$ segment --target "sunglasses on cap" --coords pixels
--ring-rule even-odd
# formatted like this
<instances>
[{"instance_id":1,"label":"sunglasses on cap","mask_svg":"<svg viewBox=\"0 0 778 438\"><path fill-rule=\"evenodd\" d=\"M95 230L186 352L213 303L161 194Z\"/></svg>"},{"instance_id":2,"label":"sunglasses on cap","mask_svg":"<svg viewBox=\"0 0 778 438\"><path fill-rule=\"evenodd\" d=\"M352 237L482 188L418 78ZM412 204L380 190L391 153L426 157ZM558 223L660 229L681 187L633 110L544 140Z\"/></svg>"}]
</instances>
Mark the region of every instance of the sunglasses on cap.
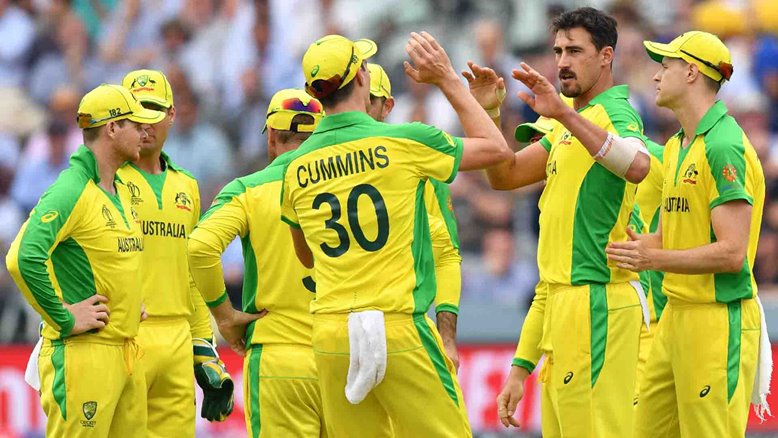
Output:
<instances>
[{"instance_id":1,"label":"sunglasses on cap","mask_svg":"<svg viewBox=\"0 0 778 438\"><path fill-rule=\"evenodd\" d=\"M679 50L683 53L699 62L708 67L713 69L721 74L723 78L718 82L721 83L724 79L728 80L731 78L734 69L732 64L724 62L719 62L718 67L712 63L690 53L684 50Z\"/></svg>"},{"instance_id":2,"label":"sunglasses on cap","mask_svg":"<svg viewBox=\"0 0 778 438\"><path fill-rule=\"evenodd\" d=\"M101 122L125 116L131 115L132 111L128 112L114 115L98 119L92 119L92 115L87 113L79 113L77 116L77 124L80 129L86 129L95 124Z\"/></svg>"},{"instance_id":3,"label":"sunglasses on cap","mask_svg":"<svg viewBox=\"0 0 778 438\"><path fill-rule=\"evenodd\" d=\"M281 107L274 110L267 114L268 117L280 111L284 110L297 112L322 113L322 107L319 101L311 99L307 104L303 102L298 98L294 97L295 98L288 98L281 102Z\"/></svg>"},{"instance_id":4,"label":"sunglasses on cap","mask_svg":"<svg viewBox=\"0 0 778 438\"><path fill-rule=\"evenodd\" d=\"M352 49L346 69L342 75L336 75L328 79L319 79L315 80L310 84L306 84L306 91L311 95L317 98L325 98L339 89L343 81L349 75L356 48L352 45Z\"/></svg>"}]
</instances>

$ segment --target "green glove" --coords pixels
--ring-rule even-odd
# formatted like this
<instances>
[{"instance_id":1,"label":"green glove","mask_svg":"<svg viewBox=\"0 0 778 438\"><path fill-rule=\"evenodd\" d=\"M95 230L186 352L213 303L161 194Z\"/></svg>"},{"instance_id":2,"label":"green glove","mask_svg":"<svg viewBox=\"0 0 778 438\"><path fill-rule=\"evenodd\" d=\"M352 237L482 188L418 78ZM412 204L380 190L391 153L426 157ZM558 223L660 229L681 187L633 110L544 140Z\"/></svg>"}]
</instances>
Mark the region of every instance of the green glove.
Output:
<instances>
[{"instance_id":1,"label":"green glove","mask_svg":"<svg viewBox=\"0 0 778 438\"><path fill-rule=\"evenodd\" d=\"M234 402L233 397L234 383L226 369L224 363L220 360L217 352L211 340L200 338L193 338L194 372L197 383L202 389L204 395L201 416L209 421L223 421L232 413Z\"/></svg>"}]
</instances>

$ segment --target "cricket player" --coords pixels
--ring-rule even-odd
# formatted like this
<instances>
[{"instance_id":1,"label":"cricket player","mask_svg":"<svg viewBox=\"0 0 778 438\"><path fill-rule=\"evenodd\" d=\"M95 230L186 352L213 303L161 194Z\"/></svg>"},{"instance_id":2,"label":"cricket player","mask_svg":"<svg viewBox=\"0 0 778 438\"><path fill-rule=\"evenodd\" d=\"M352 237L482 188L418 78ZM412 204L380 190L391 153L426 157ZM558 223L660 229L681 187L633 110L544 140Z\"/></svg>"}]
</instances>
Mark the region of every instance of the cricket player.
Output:
<instances>
[{"instance_id":1,"label":"cricket player","mask_svg":"<svg viewBox=\"0 0 778 438\"><path fill-rule=\"evenodd\" d=\"M423 190L429 178L449 183L459 170L482 168L509 159L511 152L500 132L459 80L445 52L429 33L412 33L406 49L416 67L406 61L404 70L414 80L439 86L457 113L468 138L456 138L425 124L384 125L365 113L370 101L370 75L364 60L378 51L374 42L367 40L352 41L339 35L328 35L311 44L302 60L307 92L322 101L327 114L309 139L295 151L283 174L282 219L290 225L297 255L305 266L314 268L318 294L310 309L313 313L313 347L319 374L328 378L319 380L328 433L332 436L390 436L382 426L391 422L396 436L471 436L470 429L453 363L445 355L439 333L426 314L436 292L432 246Z\"/></svg>"},{"instance_id":2,"label":"cricket player","mask_svg":"<svg viewBox=\"0 0 778 438\"><path fill-rule=\"evenodd\" d=\"M138 214L145 245L142 261L144 303L148 317L140 326L137 341L144 353L142 360L146 374L148 414L148 432L150 437L193 437L195 432L194 377L203 389L204 397L202 415L209 420L223 420L231 412L233 383L215 351L209 313L199 292L191 282L187 260L187 238L198 221L200 213L200 200L198 183L190 173L174 164L163 151L169 128L174 124L176 110L171 86L163 73L155 70L139 70L128 73L122 83L144 107L165 113L165 119L149 127L147 139L143 142L139 158L122 166L117 173L129 189L132 206Z\"/></svg>"},{"instance_id":3,"label":"cricket player","mask_svg":"<svg viewBox=\"0 0 778 438\"><path fill-rule=\"evenodd\" d=\"M47 416L46 437L146 437L146 397L144 371L139 361L141 353L135 341L141 317L141 254L144 248L143 235L130 202L130 191L115 174L124 161L137 160L149 124L158 122L165 117L163 113L143 108L126 89L118 85L102 84L84 95L78 107L78 126L83 130L84 144L71 156L69 165L42 196L12 244L6 259L9 272L27 300L44 320L42 344L37 364L42 408Z\"/></svg>"},{"instance_id":4,"label":"cricket player","mask_svg":"<svg viewBox=\"0 0 778 438\"><path fill-rule=\"evenodd\" d=\"M565 105L550 82L525 63L512 75L530 89L534 96L522 92L518 95L539 114L556 120L559 124L545 137L516 153L512 159L487 170L492 188L510 190L547 179L539 204L541 209L538 260L541 284L548 288L542 329L535 327L531 332L543 331L539 348L547 357L542 371L542 428L544 436L625 437L631 434L635 380L641 324L648 319L644 295L636 274L608 263L604 252L608 242L623 240L634 202L636 186L649 172L650 160L645 144L641 119L628 102L628 87L614 85L611 67L617 36L615 20L596 9L585 7L563 13L553 20L554 46L562 94L573 98L574 108ZM523 383L535 365L514 361L508 380L498 399L498 414L505 426L518 424L513 417ZM493 103L494 89L471 80L471 90L486 109ZM492 70L486 69L495 86L498 81Z\"/></svg>"},{"instance_id":5,"label":"cricket player","mask_svg":"<svg viewBox=\"0 0 778 438\"><path fill-rule=\"evenodd\" d=\"M459 362L456 341L456 328L461 292L461 257L459 253L459 244L456 219L454 215L450 191L448 185L430 178L424 188L424 199L429 218L437 290L434 301L437 328L441 336L446 354L458 370ZM370 104L367 114L382 123L394 107L394 100L391 94L391 83L383 68L379 64L367 63L370 76Z\"/></svg>"},{"instance_id":6,"label":"cricket player","mask_svg":"<svg viewBox=\"0 0 778 438\"><path fill-rule=\"evenodd\" d=\"M243 296L243 311L256 314L266 308L267 316L249 326L245 333L244 385L245 417L248 435L255 438L261 436L318 437L326 434L317 372L311 343L312 317L309 308L315 296L315 286L311 270L305 268L296 257L287 226L280 219L280 197L283 171L292 151L308 138L324 114L321 103L302 90L287 89L276 92L268 106L266 124L262 132L267 132L270 164L263 170L235 179L223 188L190 237L189 244L189 258L194 279L203 295L216 314L233 312L226 295L220 256L235 237L241 238L245 265Z\"/></svg>"},{"instance_id":7,"label":"cricket player","mask_svg":"<svg viewBox=\"0 0 778 438\"><path fill-rule=\"evenodd\" d=\"M664 153L665 184L663 189L660 225L656 233L640 235L629 232L629 241L612 243L607 251L610 259L622 268L635 271L656 270L666 272L662 286L667 298L641 384L635 424L635 437L682 436L744 437L760 351L760 341L769 345L752 270L759 235L765 192L764 176L757 154L743 131L716 96L723 82L730 79L733 69L729 50L716 36L705 32L692 31L682 34L668 44L644 42L650 58L662 64L653 80L657 83L656 105L672 109L682 129L666 143ZM764 403L768 387L757 387L756 404ZM771 366L767 355L766 370Z\"/></svg>"}]
</instances>

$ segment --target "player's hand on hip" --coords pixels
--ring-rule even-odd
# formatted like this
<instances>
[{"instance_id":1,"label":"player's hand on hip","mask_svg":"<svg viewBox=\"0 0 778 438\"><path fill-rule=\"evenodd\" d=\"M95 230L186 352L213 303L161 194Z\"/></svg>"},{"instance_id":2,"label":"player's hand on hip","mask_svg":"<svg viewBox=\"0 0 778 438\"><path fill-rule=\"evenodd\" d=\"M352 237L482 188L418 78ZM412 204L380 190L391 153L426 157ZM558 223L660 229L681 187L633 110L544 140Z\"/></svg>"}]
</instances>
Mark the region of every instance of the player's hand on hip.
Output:
<instances>
[{"instance_id":1,"label":"player's hand on hip","mask_svg":"<svg viewBox=\"0 0 778 438\"><path fill-rule=\"evenodd\" d=\"M524 381L529 374L523 367L512 366L511 371L500 393L497 398L497 406L498 416L504 427L514 426L515 427L520 427L520 423L514 416L519 401L523 398L524 392Z\"/></svg>"},{"instance_id":2,"label":"player's hand on hip","mask_svg":"<svg viewBox=\"0 0 778 438\"><path fill-rule=\"evenodd\" d=\"M414 81L421 83L428 83L437 85L445 81L454 80L459 81L456 73L446 52L430 34L426 32L417 33L412 32L405 49L411 59L411 63L404 61L404 68L407 75L411 77Z\"/></svg>"},{"instance_id":3,"label":"player's hand on hip","mask_svg":"<svg viewBox=\"0 0 778 438\"><path fill-rule=\"evenodd\" d=\"M559 119L564 113L570 109L560 98L556 89L549 80L525 63L521 62L520 69L512 69L512 77L521 82L534 94L534 96L522 91L518 92L518 97L540 115L555 119Z\"/></svg>"},{"instance_id":4,"label":"player's hand on hip","mask_svg":"<svg viewBox=\"0 0 778 438\"><path fill-rule=\"evenodd\" d=\"M220 359L214 345L210 339L194 338L193 343L194 372L197 383L203 391L203 401L201 411L201 417L211 421L223 421L233 412L234 402L234 383L226 369L225 365Z\"/></svg>"},{"instance_id":5,"label":"player's hand on hip","mask_svg":"<svg viewBox=\"0 0 778 438\"><path fill-rule=\"evenodd\" d=\"M458 371L460 363L458 355L458 351L455 343L451 342L447 343L444 340L444 351L447 357L451 360L454 365L456 371Z\"/></svg>"},{"instance_id":6,"label":"player's hand on hip","mask_svg":"<svg viewBox=\"0 0 778 438\"><path fill-rule=\"evenodd\" d=\"M607 246L605 251L609 260L616 263L619 268L625 269L636 272L652 269L652 249L647 245L646 240L630 228L627 228L627 233L630 240L622 242L612 242Z\"/></svg>"},{"instance_id":7,"label":"player's hand on hip","mask_svg":"<svg viewBox=\"0 0 778 438\"><path fill-rule=\"evenodd\" d=\"M105 327L109 321L110 311L107 305L108 299L102 295L95 294L77 303L71 304L64 303L64 307L74 316L75 322L70 334L75 335L96 329L101 329Z\"/></svg>"},{"instance_id":8,"label":"player's hand on hip","mask_svg":"<svg viewBox=\"0 0 778 438\"><path fill-rule=\"evenodd\" d=\"M506 90L503 78L498 76L496 72L492 69L487 67L481 67L471 61L467 61L470 71L463 71L462 74L468 82L470 92L482 108L489 110L496 109L500 107L505 97Z\"/></svg>"},{"instance_id":9,"label":"player's hand on hip","mask_svg":"<svg viewBox=\"0 0 778 438\"><path fill-rule=\"evenodd\" d=\"M221 334L229 344L232 349L238 354L245 355L246 346L245 341L246 328L248 324L263 317L267 314L267 310L263 310L256 314L250 314L233 309L226 317L216 319L218 329Z\"/></svg>"}]
</instances>

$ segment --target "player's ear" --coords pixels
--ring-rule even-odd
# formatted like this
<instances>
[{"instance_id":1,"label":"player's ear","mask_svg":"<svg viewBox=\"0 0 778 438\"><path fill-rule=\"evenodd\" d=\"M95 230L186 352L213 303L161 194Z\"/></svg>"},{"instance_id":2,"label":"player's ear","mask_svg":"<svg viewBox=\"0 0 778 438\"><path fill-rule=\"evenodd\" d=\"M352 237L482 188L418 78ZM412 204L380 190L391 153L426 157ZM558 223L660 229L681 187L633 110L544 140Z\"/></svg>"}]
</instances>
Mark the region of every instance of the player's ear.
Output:
<instances>
[{"instance_id":1,"label":"player's ear","mask_svg":"<svg viewBox=\"0 0 778 438\"><path fill-rule=\"evenodd\" d=\"M174 105L173 105L167 110L168 112L168 122L169 126L172 126L176 116L176 109Z\"/></svg>"},{"instance_id":2,"label":"player's ear","mask_svg":"<svg viewBox=\"0 0 778 438\"><path fill-rule=\"evenodd\" d=\"M614 56L614 51L613 47L609 46L605 46L600 52L603 58L603 62L605 65L610 64L613 62Z\"/></svg>"},{"instance_id":3,"label":"player's ear","mask_svg":"<svg viewBox=\"0 0 778 438\"><path fill-rule=\"evenodd\" d=\"M385 119L390 114L393 109L395 105L395 103L394 99L390 97L391 98L385 99L382 109L382 118Z\"/></svg>"}]
</instances>

